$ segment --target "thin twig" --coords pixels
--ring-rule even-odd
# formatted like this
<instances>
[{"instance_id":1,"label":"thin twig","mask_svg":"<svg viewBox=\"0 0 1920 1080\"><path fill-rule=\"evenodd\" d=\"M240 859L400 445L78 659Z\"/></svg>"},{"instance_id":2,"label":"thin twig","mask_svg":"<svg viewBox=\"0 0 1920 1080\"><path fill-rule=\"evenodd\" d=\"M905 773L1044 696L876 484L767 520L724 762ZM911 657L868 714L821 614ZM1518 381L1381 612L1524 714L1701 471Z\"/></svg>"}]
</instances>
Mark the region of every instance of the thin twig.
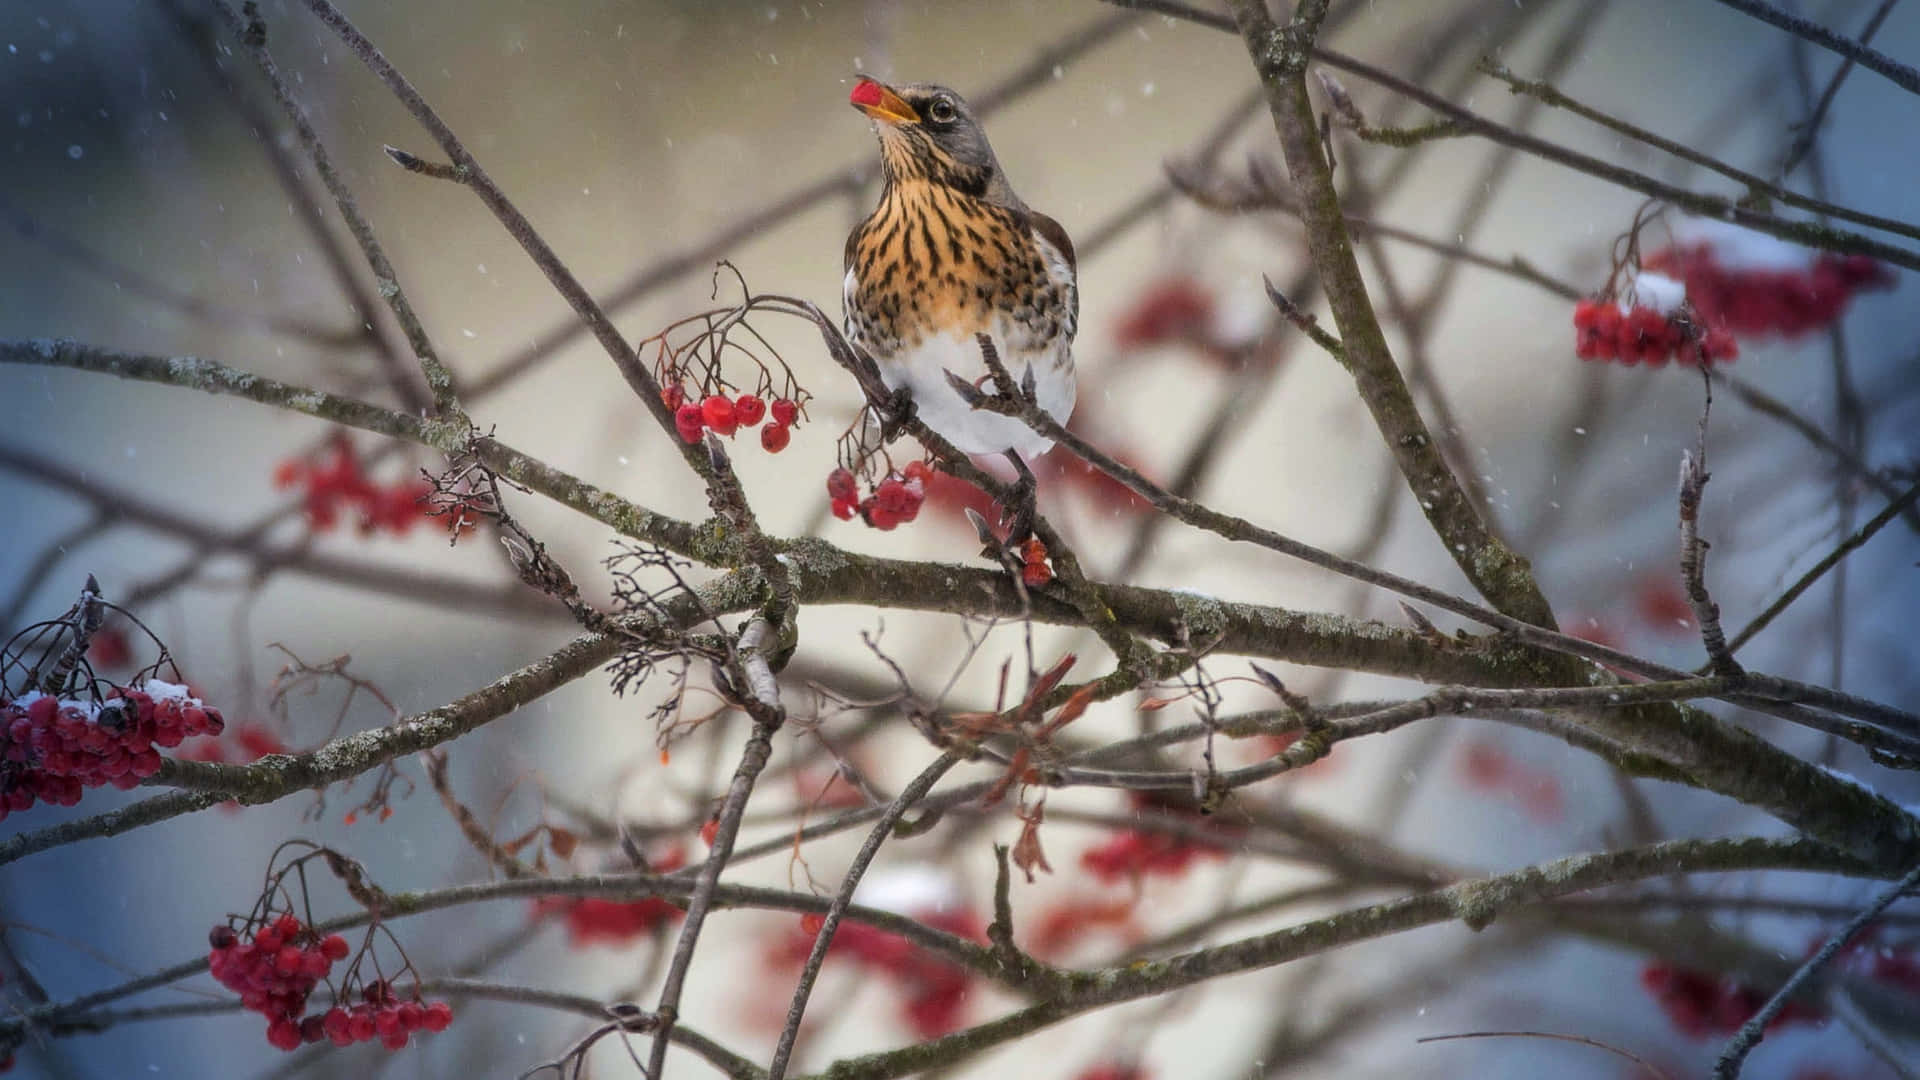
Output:
<instances>
[{"instance_id":1,"label":"thin twig","mask_svg":"<svg viewBox=\"0 0 1920 1080\"><path fill-rule=\"evenodd\" d=\"M1685 593L1715 674L1736 678L1744 673L1728 647L1719 617L1719 607L1711 598L1704 581L1707 544L1699 535L1699 509L1709 475L1706 469L1706 438L1712 400L1710 379L1703 379L1706 391L1694 450L1683 452L1679 481L1678 509L1680 540L1680 567Z\"/></svg>"},{"instance_id":2,"label":"thin twig","mask_svg":"<svg viewBox=\"0 0 1920 1080\"><path fill-rule=\"evenodd\" d=\"M1795 15L1758 0L1717 0L1722 4L1767 23L1844 57L1885 77L1909 93L1920 94L1920 71L1867 47L1860 42L1837 33L1815 21Z\"/></svg>"},{"instance_id":3,"label":"thin twig","mask_svg":"<svg viewBox=\"0 0 1920 1080\"><path fill-rule=\"evenodd\" d=\"M794 990L792 999L768 1069L768 1080L782 1080L794 1049L810 996L840 921L851 903L859 883L883 842L892 834L895 824L932 789L941 777L963 758L959 752L949 749L921 771L888 805L877 821L851 863L816 934Z\"/></svg>"},{"instance_id":4,"label":"thin twig","mask_svg":"<svg viewBox=\"0 0 1920 1080\"><path fill-rule=\"evenodd\" d=\"M1478 65L1479 71L1506 84L1514 94L1524 94L1550 106L1560 108L1641 143L1744 185L1749 199L1768 199L1809 212L1920 240L1920 227L1901 220L1854 210L1790 190L1674 140L1668 139L1576 100L1545 81L1523 79L1488 58Z\"/></svg>"},{"instance_id":5,"label":"thin twig","mask_svg":"<svg viewBox=\"0 0 1920 1080\"><path fill-rule=\"evenodd\" d=\"M319 177L333 199L375 277L377 289L400 324L415 355L432 396L436 413L445 419L464 424L454 378L443 363L426 330L399 283L399 277L353 195L336 170L322 140L267 49L265 32L254 6L249 4L246 20L223 0L215 0L213 10L240 47L250 54L270 84Z\"/></svg>"},{"instance_id":6,"label":"thin twig","mask_svg":"<svg viewBox=\"0 0 1920 1080\"><path fill-rule=\"evenodd\" d=\"M1804 246L1847 254L1865 254L1902 267L1920 270L1920 251L1888 244L1857 233L1781 217L1730 198L1693 191L1497 123L1372 64L1318 45L1313 48L1312 58L1396 92L1462 124L1474 134L1621 187L1667 202L1689 213L1724 220ZM1235 24L1227 18L1174 0L1105 0L1118 6L1153 10L1215 29L1235 31Z\"/></svg>"},{"instance_id":7,"label":"thin twig","mask_svg":"<svg viewBox=\"0 0 1920 1080\"><path fill-rule=\"evenodd\" d=\"M772 738L787 718L768 666L780 632L764 618L755 618L741 634L736 661L731 665L735 682L744 696L739 701L753 719L752 729L717 817L717 823L706 861L701 865L655 1010L659 1025L652 1044L646 1074L648 1080L663 1080L669 1037L678 1022L678 1005L705 919L712 906L720 876L729 858L757 778L772 755Z\"/></svg>"},{"instance_id":8,"label":"thin twig","mask_svg":"<svg viewBox=\"0 0 1920 1080\"><path fill-rule=\"evenodd\" d=\"M1886 908L1920 884L1920 864L1913 869L1861 911L1794 972L1770 999L1742 1025L1716 1060L1714 1071L1715 1080L1736 1080L1746 1057L1763 1037L1766 1028L1809 980Z\"/></svg>"},{"instance_id":9,"label":"thin twig","mask_svg":"<svg viewBox=\"0 0 1920 1080\"><path fill-rule=\"evenodd\" d=\"M1847 57L1833 73L1810 113L1799 125L1800 131L1783 157L1777 173L1783 178L1791 174L1813 148L1821 126L1839 90L1857 64L1856 58ZM1899 0L1881 0L1857 39L1862 46L1869 45Z\"/></svg>"},{"instance_id":10,"label":"thin twig","mask_svg":"<svg viewBox=\"0 0 1920 1080\"><path fill-rule=\"evenodd\" d=\"M1916 483L1902 493L1806 572L1734 636L1727 646L1730 652L1738 650L1766 627L1802 594L1849 554L1863 545L1897 516L1901 515L1920 502L1920 483Z\"/></svg>"}]
</instances>

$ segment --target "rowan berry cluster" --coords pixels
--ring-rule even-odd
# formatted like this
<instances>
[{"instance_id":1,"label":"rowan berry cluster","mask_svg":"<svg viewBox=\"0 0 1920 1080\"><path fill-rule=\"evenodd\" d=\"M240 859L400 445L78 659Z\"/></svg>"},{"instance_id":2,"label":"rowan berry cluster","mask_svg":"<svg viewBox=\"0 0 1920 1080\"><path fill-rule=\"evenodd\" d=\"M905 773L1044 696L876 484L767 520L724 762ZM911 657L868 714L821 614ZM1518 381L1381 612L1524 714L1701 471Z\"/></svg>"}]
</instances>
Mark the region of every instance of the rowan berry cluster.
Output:
<instances>
[{"instance_id":1,"label":"rowan berry cluster","mask_svg":"<svg viewBox=\"0 0 1920 1080\"><path fill-rule=\"evenodd\" d=\"M1796 265L1730 266L1723 262L1712 244L1699 243L1663 249L1643 258L1642 266L1684 281L1687 299L1703 321L1744 338L1774 335L1792 338L1835 323L1858 293L1890 288L1895 281L1890 271L1869 256L1822 253Z\"/></svg>"},{"instance_id":2,"label":"rowan berry cluster","mask_svg":"<svg viewBox=\"0 0 1920 1080\"><path fill-rule=\"evenodd\" d=\"M112 785L125 791L158 771L162 763L158 749L176 747L186 738L223 731L224 721L219 710L190 695L185 687L150 678L139 689L123 688L101 703L54 697L36 692L0 701L0 818L30 808L36 801L68 807L77 803L86 788Z\"/></svg>"},{"instance_id":3,"label":"rowan berry cluster","mask_svg":"<svg viewBox=\"0 0 1920 1080\"><path fill-rule=\"evenodd\" d=\"M1654 998L1678 1031L1693 1038L1732 1035L1767 1002L1769 995L1729 977L1656 963L1642 969L1641 984ZM1766 1027L1769 1033L1797 1023L1817 1023L1825 1018L1821 1011L1791 999Z\"/></svg>"},{"instance_id":4,"label":"rowan berry cluster","mask_svg":"<svg viewBox=\"0 0 1920 1080\"><path fill-rule=\"evenodd\" d=\"M1152 282L1136 297L1114 330L1115 344L1124 349L1183 343L1209 348L1216 346L1216 304L1212 294L1191 277L1173 276Z\"/></svg>"},{"instance_id":5,"label":"rowan berry cluster","mask_svg":"<svg viewBox=\"0 0 1920 1080\"><path fill-rule=\"evenodd\" d=\"M1485 792L1513 797L1529 815L1541 823L1557 823L1565 817L1565 807L1559 778L1552 771L1535 769L1515 759L1497 744L1478 740L1465 745L1459 764L1462 776L1469 786Z\"/></svg>"},{"instance_id":6,"label":"rowan berry cluster","mask_svg":"<svg viewBox=\"0 0 1920 1080\"><path fill-rule=\"evenodd\" d=\"M300 1020L314 987L351 951L345 939L335 934L322 938L293 914L285 914L254 929L245 941L230 925L218 924L209 932L209 970L219 983L241 996L243 1007L269 1018L268 1042L286 1051L301 1044Z\"/></svg>"},{"instance_id":7,"label":"rowan berry cluster","mask_svg":"<svg viewBox=\"0 0 1920 1080\"><path fill-rule=\"evenodd\" d=\"M308 460L290 459L277 464L272 477L276 488L302 487L304 494L304 508L310 526L317 531L328 531L338 524L343 511L356 512L358 530L363 537L381 529L395 536L406 535L417 523L432 516L424 500L434 489L425 478L415 477L384 485L372 482L347 435L339 434L330 442L327 456Z\"/></svg>"},{"instance_id":8,"label":"rowan berry cluster","mask_svg":"<svg viewBox=\"0 0 1920 1080\"><path fill-rule=\"evenodd\" d=\"M684 910L663 898L650 897L627 901L593 897L550 896L537 898L532 905L535 918L556 915L563 919L568 929L569 944L575 949L602 944L618 946L630 943L680 917ZM685 849L677 843L651 862L650 870L657 873L668 873L685 865Z\"/></svg>"},{"instance_id":9,"label":"rowan berry cluster","mask_svg":"<svg viewBox=\"0 0 1920 1080\"><path fill-rule=\"evenodd\" d=\"M904 1022L921 1039L931 1039L960 1029L973 979L968 970L897 935L857 922L840 921L827 955L851 959L865 971L892 983ZM915 911L914 917L925 924L975 941L984 938L984 927L969 909ZM774 956L776 963L791 964L805 959L824 923L822 916L812 914L801 917L799 933L788 938Z\"/></svg>"},{"instance_id":10,"label":"rowan berry cluster","mask_svg":"<svg viewBox=\"0 0 1920 1080\"><path fill-rule=\"evenodd\" d=\"M298 1031L301 1042L316 1043L324 1039L339 1047L378 1040L389 1050L404 1049L414 1031L441 1032L452 1023L452 1010L445 1001L424 1002L418 999L400 1000L388 981L374 981L363 987L362 1001L349 1007L335 1006L323 1014L309 1015L300 1021ZM282 1049L293 1048L276 1043Z\"/></svg>"},{"instance_id":11,"label":"rowan berry cluster","mask_svg":"<svg viewBox=\"0 0 1920 1080\"><path fill-rule=\"evenodd\" d=\"M1103 883L1138 880L1148 876L1178 877L1200 858L1224 858L1228 852L1223 841L1230 839L1225 828L1193 811L1160 805L1151 792L1131 793L1131 802L1136 810L1173 810L1198 822L1204 821L1223 834L1218 842L1169 831L1128 828L1117 831L1106 843L1084 851L1080 859L1082 867Z\"/></svg>"},{"instance_id":12,"label":"rowan berry cluster","mask_svg":"<svg viewBox=\"0 0 1920 1080\"><path fill-rule=\"evenodd\" d=\"M1652 367L1663 366L1671 359L1686 367L1734 360L1738 353L1737 343L1727 330L1714 324L1703 328L1697 320L1686 315L1684 308L1667 315L1655 307L1639 304L1625 308L1605 298L1582 300L1575 305L1573 323L1576 330L1576 355L1582 359L1612 359L1628 367L1643 363Z\"/></svg>"},{"instance_id":13,"label":"rowan berry cluster","mask_svg":"<svg viewBox=\"0 0 1920 1080\"><path fill-rule=\"evenodd\" d=\"M691 444L699 442L704 432L710 430L718 435L732 437L740 428L751 428L770 418L760 435L761 446L769 453L778 453L788 445L800 415L800 406L793 398L777 397L769 403L756 394L743 394L732 398L723 393L712 394L697 402L689 400L683 388L675 383L662 389L662 400L674 414L676 430L685 441Z\"/></svg>"},{"instance_id":14,"label":"rowan berry cluster","mask_svg":"<svg viewBox=\"0 0 1920 1080\"><path fill-rule=\"evenodd\" d=\"M216 980L242 997L243 1006L268 1018L267 1041L278 1049L290 1051L304 1044L328 1040L338 1047L377 1039L390 1049L403 1048L413 1031L442 1031L451 1023L451 1008L443 1002L402 1001L386 980L367 982L357 1003L347 1007L337 1003L324 1013L304 1015L312 992L352 950L340 935L322 935L293 914L284 914L253 927L245 939L227 924L216 925L209 934L209 968Z\"/></svg>"},{"instance_id":15,"label":"rowan berry cluster","mask_svg":"<svg viewBox=\"0 0 1920 1080\"><path fill-rule=\"evenodd\" d=\"M927 485L934 472L923 461L912 461L899 473L889 472L864 499L859 496L858 482L852 471L844 467L836 468L828 475L826 486L834 516L849 521L857 514L871 527L888 532L901 524L915 520L925 500Z\"/></svg>"}]
</instances>

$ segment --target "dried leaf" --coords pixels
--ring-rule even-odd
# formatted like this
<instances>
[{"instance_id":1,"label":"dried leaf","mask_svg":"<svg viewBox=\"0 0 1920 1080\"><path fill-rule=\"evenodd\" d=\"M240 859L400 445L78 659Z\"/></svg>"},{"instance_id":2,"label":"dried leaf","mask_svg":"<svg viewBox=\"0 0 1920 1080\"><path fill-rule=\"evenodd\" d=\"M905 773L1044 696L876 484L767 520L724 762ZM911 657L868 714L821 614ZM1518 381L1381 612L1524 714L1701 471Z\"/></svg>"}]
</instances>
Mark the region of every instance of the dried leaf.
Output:
<instances>
[{"instance_id":1,"label":"dried leaf","mask_svg":"<svg viewBox=\"0 0 1920 1080\"><path fill-rule=\"evenodd\" d=\"M1084 714L1094 697L1097 688L1095 684L1089 683L1083 685L1073 693L1043 730L1042 735L1050 735L1074 721Z\"/></svg>"},{"instance_id":2,"label":"dried leaf","mask_svg":"<svg viewBox=\"0 0 1920 1080\"><path fill-rule=\"evenodd\" d=\"M1039 832L1044 816L1044 803L1034 806L1030 814L1021 814L1022 827L1021 832L1011 851L1011 859L1014 865L1021 870L1030 885L1035 881L1034 873L1036 869L1051 874L1053 871L1044 854Z\"/></svg>"}]
</instances>

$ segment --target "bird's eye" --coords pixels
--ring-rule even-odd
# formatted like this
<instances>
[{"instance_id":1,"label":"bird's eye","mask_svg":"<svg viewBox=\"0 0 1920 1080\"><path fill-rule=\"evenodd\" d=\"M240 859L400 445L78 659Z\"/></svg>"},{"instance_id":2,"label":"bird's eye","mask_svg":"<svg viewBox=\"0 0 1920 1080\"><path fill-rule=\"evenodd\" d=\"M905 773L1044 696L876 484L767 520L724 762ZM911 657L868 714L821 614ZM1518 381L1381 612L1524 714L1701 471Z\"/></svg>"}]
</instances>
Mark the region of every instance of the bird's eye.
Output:
<instances>
[{"instance_id":1,"label":"bird's eye","mask_svg":"<svg viewBox=\"0 0 1920 1080\"><path fill-rule=\"evenodd\" d=\"M951 100L944 98L937 98L928 106L928 117L937 124L950 124L957 119L957 111Z\"/></svg>"}]
</instances>

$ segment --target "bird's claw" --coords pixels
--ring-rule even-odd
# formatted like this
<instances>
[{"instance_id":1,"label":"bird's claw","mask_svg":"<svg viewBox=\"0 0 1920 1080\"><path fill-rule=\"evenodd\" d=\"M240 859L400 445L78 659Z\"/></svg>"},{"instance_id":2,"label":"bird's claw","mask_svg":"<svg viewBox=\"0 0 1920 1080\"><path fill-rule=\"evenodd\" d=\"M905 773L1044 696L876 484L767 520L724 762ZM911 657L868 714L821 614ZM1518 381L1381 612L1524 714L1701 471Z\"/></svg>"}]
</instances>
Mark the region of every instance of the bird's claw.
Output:
<instances>
[{"instance_id":1,"label":"bird's claw","mask_svg":"<svg viewBox=\"0 0 1920 1080\"><path fill-rule=\"evenodd\" d=\"M1008 490L1002 503L1002 522L1007 528L1005 547L1010 551L1015 550L1034 533L1032 528L1037 512L1037 484L1031 473L1023 473Z\"/></svg>"},{"instance_id":2,"label":"bird's claw","mask_svg":"<svg viewBox=\"0 0 1920 1080\"><path fill-rule=\"evenodd\" d=\"M891 391L881 406L882 418L881 433L884 442L891 442L915 415L915 404L910 390L904 386Z\"/></svg>"}]
</instances>

